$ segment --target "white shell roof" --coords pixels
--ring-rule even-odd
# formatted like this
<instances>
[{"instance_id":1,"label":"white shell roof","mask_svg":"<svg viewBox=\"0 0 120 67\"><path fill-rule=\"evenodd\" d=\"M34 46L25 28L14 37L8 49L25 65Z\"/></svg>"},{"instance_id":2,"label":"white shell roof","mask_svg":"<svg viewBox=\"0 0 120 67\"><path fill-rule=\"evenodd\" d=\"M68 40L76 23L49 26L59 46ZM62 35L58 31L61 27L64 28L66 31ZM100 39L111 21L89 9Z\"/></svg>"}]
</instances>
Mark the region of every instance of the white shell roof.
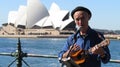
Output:
<instances>
[{"instance_id":1,"label":"white shell roof","mask_svg":"<svg viewBox=\"0 0 120 67\"><path fill-rule=\"evenodd\" d=\"M61 30L67 26L67 25L73 21L72 17L70 16L71 17L67 20L66 20L61 24L60 29Z\"/></svg>"},{"instance_id":2,"label":"white shell roof","mask_svg":"<svg viewBox=\"0 0 120 67\"><path fill-rule=\"evenodd\" d=\"M42 27L49 26L53 26L53 23L50 16L49 16L45 22L46 23L43 23Z\"/></svg>"},{"instance_id":3,"label":"white shell roof","mask_svg":"<svg viewBox=\"0 0 120 67\"><path fill-rule=\"evenodd\" d=\"M37 22L35 25L42 27L49 26L53 26L55 28L60 27L61 25L64 21L61 20L67 15L69 11L61 10L60 9L57 4L53 3L50 9L49 14L51 16L47 17L46 17ZM64 26L62 26L62 27L63 27Z\"/></svg>"},{"instance_id":4,"label":"white shell roof","mask_svg":"<svg viewBox=\"0 0 120 67\"><path fill-rule=\"evenodd\" d=\"M16 22L15 26L17 27L19 25L26 25L26 13L27 9L26 11L26 6L23 6L23 5L19 7L17 17L16 15L17 19L16 17Z\"/></svg>"},{"instance_id":5,"label":"white shell roof","mask_svg":"<svg viewBox=\"0 0 120 67\"><path fill-rule=\"evenodd\" d=\"M34 24L43 18L47 16L49 16L49 14L45 6L41 3L40 2L39 0L28 0L27 5L27 26L26 24L27 28L31 28Z\"/></svg>"},{"instance_id":6,"label":"white shell roof","mask_svg":"<svg viewBox=\"0 0 120 67\"><path fill-rule=\"evenodd\" d=\"M44 23L47 21L48 17L49 16L45 17L36 23L35 25L42 27L43 27Z\"/></svg>"},{"instance_id":7,"label":"white shell roof","mask_svg":"<svg viewBox=\"0 0 120 67\"><path fill-rule=\"evenodd\" d=\"M55 28L60 27L61 23L62 23L62 19L67 15L69 11L61 10L60 9L57 4L53 3L51 7L49 12L51 19L53 23L53 27Z\"/></svg>"},{"instance_id":8,"label":"white shell roof","mask_svg":"<svg viewBox=\"0 0 120 67\"><path fill-rule=\"evenodd\" d=\"M16 17L18 13L16 12L18 11L10 11L8 15L8 24L11 23L15 24L16 20Z\"/></svg>"},{"instance_id":9,"label":"white shell roof","mask_svg":"<svg viewBox=\"0 0 120 67\"><path fill-rule=\"evenodd\" d=\"M38 1L40 0L28 0L27 2L27 6L20 6L18 10L19 11L10 11L8 17L8 23L13 23L17 26L18 25L25 25L27 29L28 28L31 28L35 25L42 27L49 26L53 26L53 28L55 28L59 27L61 31L64 27L65 27L71 22L73 21L71 17L69 17L69 19L63 21L64 17L70 12L66 10L61 10L57 4L53 3L52 4L50 8L49 13L48 11L44 5L40 2Z\"/></svg>"}]
</instances>

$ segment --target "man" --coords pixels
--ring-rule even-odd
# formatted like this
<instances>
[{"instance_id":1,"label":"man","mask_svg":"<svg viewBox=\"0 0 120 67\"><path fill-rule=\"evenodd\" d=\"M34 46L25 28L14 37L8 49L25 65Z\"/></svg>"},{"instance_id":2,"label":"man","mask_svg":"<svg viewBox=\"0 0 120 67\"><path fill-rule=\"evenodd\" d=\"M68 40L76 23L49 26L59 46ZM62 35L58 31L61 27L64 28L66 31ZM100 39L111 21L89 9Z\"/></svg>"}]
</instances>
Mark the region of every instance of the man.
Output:
<instances>
[{"instance_id":1,"label":"man","mask_svg":"<svg viewBox=\"0 0 120 67\"><path fill-rule=\"evenodd\" d=\"M76 66L81 67L101 67L101 62L105 63L109 62L110 58L111 58L110 53L108 46L109 43L107 41L107 45L106 42L104 43L101 43L105 41L102 41L106 39L104 37L101 33L94 30L90 28L89 24L88 20L89 21L92 15L91 11L88 9L84 7L80 6L76 7L71 13L71 15L73 19L75 22L76 26L78 29L75 34L74 34L69 37L68 38L66 43L61 51L58 56L60 61L64 64L68 65L66 66L69 67L78 67ZM73 60L70 62L69 63L71 64L67 64L65 60L62 60L65 58L70 58L69 62L71 59ZM77 54L78 51L80 51L80 54ZM78 66L73 65L75 64ZM99 43L99 47L98 45ZM80 63L79 61L80 59Z\"/></svg>"}]
</instances>

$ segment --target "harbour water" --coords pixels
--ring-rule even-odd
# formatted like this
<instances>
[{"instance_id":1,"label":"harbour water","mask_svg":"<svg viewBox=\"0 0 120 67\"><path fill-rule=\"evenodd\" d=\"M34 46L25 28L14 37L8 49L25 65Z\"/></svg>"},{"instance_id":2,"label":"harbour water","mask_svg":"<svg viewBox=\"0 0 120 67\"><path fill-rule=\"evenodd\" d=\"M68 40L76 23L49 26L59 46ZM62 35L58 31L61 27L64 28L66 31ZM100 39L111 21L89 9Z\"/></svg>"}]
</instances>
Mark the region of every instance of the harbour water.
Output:
<instances>
[{"instance_id":1,"label":"harbour water","mask_svg":"<svg viewBox=\"0 0 120 67\"><path fill-rule=\"evenodd\" d=\"M59 51L60 51L64 44L66 40L66 38L21 38L20 41L21 39L21 44L23 53L27 53L30 54L28 53L37 54L52 55L57 55ZM30 67L60 67L60 64L57 58L49 58L33 57L23 57L23 60L27 62L28 65L30 65ZM12 53L16 51L17 47L18 39L16 38L0 38L0 53ZM120 40L109 40L111 41L109 46L111 54L111 59L113 59L120 60ZM8 65L16 59L16 57L8 56L4 56L0 55L0 67L8 67ZM102 67L120 67L120 63L109 63L107 64L102 64ZM15 62L10 66L12 67L16 67L16 62ZM24 62L22 63L23 67L27 67Z\"/></svg>"}]
</instances>

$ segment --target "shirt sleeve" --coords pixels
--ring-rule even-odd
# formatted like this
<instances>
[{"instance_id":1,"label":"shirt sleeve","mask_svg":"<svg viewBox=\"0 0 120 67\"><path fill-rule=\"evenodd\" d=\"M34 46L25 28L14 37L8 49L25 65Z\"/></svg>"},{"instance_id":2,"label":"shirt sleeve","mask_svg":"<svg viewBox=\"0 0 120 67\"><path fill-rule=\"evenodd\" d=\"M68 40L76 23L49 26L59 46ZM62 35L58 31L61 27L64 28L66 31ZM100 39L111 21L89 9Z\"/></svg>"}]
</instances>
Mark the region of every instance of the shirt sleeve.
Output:
<instances>
[{"instance_id":1,"label":"shirt sleeve","mask_svg":"<svg viewBox=\"0 0 120 67\"><path fill-rule=\"evenodd\" d=\"M111 57L110 52L108 47L104 47L105 53L104 55L106 56L102 57L101 56L101 60L104 64L109 62L109 61Z\"/></svg>"},{"instance_id":2,"label":"shirt sleeve","mask_svg":"<svg viewBox=\"0 0 120 67\"><path fill-rule=\"evenodd\" d=\"M69 48L72 44L72 36L71 36L69 37L68 37L66 42L62 49L58 54L58 59L61 60L63 55Z\"/></svg>"},{"instance_id":3,"label":"shirt sleeve","mask_svg":"<svg viewBox=\"0 0 120 67\"><path fill-rule=\"evenodd\" d=\"M105 64L106 63L108 63L111 57L109 48L108 47L108 46L104 47L103 48L105 52L104 56L105 55L104 57L100 57L102 62ZM99 33L100 34L99 38L103 40L105 40L105 38L103 34Z\"/></svg>"}]
</instances>

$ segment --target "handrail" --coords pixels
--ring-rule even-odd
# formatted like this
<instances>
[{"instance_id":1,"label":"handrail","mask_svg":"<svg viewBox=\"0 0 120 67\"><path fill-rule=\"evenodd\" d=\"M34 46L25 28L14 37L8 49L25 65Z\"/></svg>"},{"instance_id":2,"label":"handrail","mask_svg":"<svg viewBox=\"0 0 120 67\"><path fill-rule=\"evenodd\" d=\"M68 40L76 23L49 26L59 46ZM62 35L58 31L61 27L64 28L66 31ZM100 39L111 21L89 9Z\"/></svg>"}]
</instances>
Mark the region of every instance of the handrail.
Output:
<instances>
[{"instance_id":1,"label":"handrail","mask_svg":"<svg viewBox=\"0 0 120 67\"><path fill-rule=\"evenodd\" d=\"M27 57L36 57L49 58L58 58L58 56L56 55L47 55L43 54L45 55L41 54L27 54ZM11 53L0 53L0 55L7 56L13 56L15 54ZM120 60L110 59L110 61L108 62L113 63L120 63Z\"/></svg>"},{"instance_id":2,"label":"handrail","mask_svg":"<svg viewBox=\"0 0 120 67\"><path fill-rule=\"evenodd\" d=\"M120 63L120 60L118 60L110 59L110 63Z\"/></svg>"},{"instance_id":3,"label":"handrail","mask_svg":"<svg viewBox=\"0 0 120 67\"><path fill-rule=\"evenodd\" d=\"M59 58L55 55L49 55L37 54L26 54L27 56L25 57L37 57L50 58ZM0 55L7 56L15 56L15 53L0 53Z\"/></svg>"}]
</instances>

